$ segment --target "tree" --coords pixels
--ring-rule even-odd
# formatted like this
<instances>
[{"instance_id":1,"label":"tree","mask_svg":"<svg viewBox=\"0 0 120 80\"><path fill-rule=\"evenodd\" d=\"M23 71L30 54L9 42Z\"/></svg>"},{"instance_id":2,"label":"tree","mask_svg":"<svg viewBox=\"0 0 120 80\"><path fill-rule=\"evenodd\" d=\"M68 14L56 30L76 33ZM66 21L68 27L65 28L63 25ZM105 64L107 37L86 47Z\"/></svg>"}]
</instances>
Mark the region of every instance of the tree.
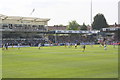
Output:
<instances>
[{"instance_id":1,"label":"tree","mask_svg":"<svg viewBox=\"0 0 120 80\"><path fill-rule=\"evenodd\" d=\"M87 30L87 27L84 22L82 26L81 24L80 30Z\"/></svg>"},{"instance_id":2,"label":"tree","mask_svg":"<svg viewBox=\"0 0 120 80\"><path fill-rule=\"evenodd\" d=\"M94 18L94 23L93 21L92 27L93 29L100 30L100 29L108 27L108 25L105 18L103 14L98 13Z\"/></svg>"},{"instance_id":3,"label":"tree","mask_svg":"<svg viewBox=\"0 0 120 80\"><path fill-rule=\"evenodd\" d=\"M75 20L70 22L69 21L68 30L78 30L79 25L80 26Z\"/></svg>"},{"instance_id":4,"label":"tree","mask_svg":"<svg viewBox=\"0 0 120 80\"><path fill-rule=\"evenodd\" d=\"M61 24L57 26L63 27L65 25Z\"/></svg>"}]
</instances>

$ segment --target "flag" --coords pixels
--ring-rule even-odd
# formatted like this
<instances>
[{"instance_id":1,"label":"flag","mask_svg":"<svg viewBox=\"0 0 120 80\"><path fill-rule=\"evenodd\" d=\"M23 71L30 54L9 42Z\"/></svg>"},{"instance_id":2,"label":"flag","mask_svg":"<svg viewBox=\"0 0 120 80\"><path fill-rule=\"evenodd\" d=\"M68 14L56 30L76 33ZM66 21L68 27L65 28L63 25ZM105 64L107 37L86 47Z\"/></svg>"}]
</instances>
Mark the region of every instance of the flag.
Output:
<instances>
[{"instance_id":1,"label":"flag","mask_svg":"<svg viewBox=\"0 0 120 80\"><path fill-rule=\"evenodd\" d=\"M32 15L32 14L35 10L35 8L34 8L31 13L30 15Z\"/></svg>"}]
</instances>

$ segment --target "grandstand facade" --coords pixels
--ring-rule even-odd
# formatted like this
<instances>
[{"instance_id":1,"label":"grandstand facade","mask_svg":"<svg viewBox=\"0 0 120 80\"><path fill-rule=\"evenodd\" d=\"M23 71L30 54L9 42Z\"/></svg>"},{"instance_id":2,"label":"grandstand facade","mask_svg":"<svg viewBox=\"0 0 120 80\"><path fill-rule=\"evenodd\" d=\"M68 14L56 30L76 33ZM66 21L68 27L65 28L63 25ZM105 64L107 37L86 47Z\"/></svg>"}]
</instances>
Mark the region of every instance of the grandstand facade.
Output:
<instances>
[{"instance_id":1,"label":"grandstand facade","mask_svg":"<svg viewBox=\"0 0 120 80\"><path fill-rule=\"evenodd\" d=\"M43 18L38 18L30 17L26 17L12 16L0 15L0 32L2 32L2 39L1 39L3 42L4 43L8 42L16 44L20 41L21 43L23 40L26 41L27 44L31 44L29 43L30 39L32 41L40 40L38 41L45 41L46 37L45 39L45 35L44 33L48 31L48 25L47 27L48 21L51 19Z\"/></svg>"}]
</instances>

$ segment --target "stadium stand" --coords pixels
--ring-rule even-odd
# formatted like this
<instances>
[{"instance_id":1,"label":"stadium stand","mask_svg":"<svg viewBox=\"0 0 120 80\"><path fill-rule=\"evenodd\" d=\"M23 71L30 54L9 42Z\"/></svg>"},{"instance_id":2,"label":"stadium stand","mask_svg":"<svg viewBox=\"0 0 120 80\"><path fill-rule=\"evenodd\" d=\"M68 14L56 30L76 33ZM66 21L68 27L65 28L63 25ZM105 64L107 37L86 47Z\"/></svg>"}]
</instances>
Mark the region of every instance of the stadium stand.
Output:
<instances>
[{"instance_id":1,"label":"stadium stand","mask_svg":"<svg viewBox=\"0 0 120 80\"><path fill-rule=\"evenodd\" d=\"M3 44L7 43L12 44L16 44L22 41L22 44L24 40L24 44L28 44L32 42L29 41L34 41L35 39L35 44L39 39L39 42L44 42L46 38L45 37L44 33L48 31L47 24L50 19L42 18L26 17L12 16L0 15L0 30L2 33L2 42Z\"/></svg>"},{"instance_id":2,"label":"stadium stand","mask_svg":"<svg viewBox=\"0 0 120 80\"><path fill-rule=\"evenodd\" d=\"M14 16L10 16L2 15L0 13L0 32L2 33L0 41L1 41L0 45L7 43L9 43L10 47L12 45L16 45L20 43L23 45L28 46L36 46L40 43L42 43L42 46L44 46L44 44L56 44L75 43L87 43L85 44L97 43L100 38L103 37L107 37L108 41L111 42L119 42L120 38L119 36L119 32L120 28L119 25L112 25L108 28L104 28L100 30L102 31L96 30L91 30L93 31L85 30L87 31L81 30L76 31L74 30L67 30L67 27L65 26L57 26L59 25L49 26L47 24L50 19L44 18L25 17Z\"/></svg>"}]
</instances>

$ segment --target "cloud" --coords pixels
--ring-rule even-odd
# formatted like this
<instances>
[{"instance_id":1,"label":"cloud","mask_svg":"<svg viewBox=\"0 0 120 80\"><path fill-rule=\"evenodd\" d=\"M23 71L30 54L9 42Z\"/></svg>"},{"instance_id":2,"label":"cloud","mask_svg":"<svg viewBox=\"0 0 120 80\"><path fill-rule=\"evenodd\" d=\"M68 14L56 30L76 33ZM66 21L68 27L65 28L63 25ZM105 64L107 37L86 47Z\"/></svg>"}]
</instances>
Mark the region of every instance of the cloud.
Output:
<instances>
[{"instance_id":1,"label":"cloud","mask_svg":"<svg viewBox=\"0 0 120 80\"><path fill-rule=\"evenodd\" d=\"M16 16L25 16L36 17L47 18L51 18L51 20L49 22L50 25L59 24L69 24L67 23L71 20L77 20L81 25L84 21L87 24L91 23L90 22L90 2L91 0L6 0L1 0L0 5L0 14ZM117 22L117 4L119 0L93 0L91 1L93 1L93 17L98 13L103 13L108 21L108 23L112 23ZM34 13L30 16L30 14L33 9L34 7L35 9ZM114 14L112 13L110 12L114 12Z\"/></svg>"}]
</instances>

